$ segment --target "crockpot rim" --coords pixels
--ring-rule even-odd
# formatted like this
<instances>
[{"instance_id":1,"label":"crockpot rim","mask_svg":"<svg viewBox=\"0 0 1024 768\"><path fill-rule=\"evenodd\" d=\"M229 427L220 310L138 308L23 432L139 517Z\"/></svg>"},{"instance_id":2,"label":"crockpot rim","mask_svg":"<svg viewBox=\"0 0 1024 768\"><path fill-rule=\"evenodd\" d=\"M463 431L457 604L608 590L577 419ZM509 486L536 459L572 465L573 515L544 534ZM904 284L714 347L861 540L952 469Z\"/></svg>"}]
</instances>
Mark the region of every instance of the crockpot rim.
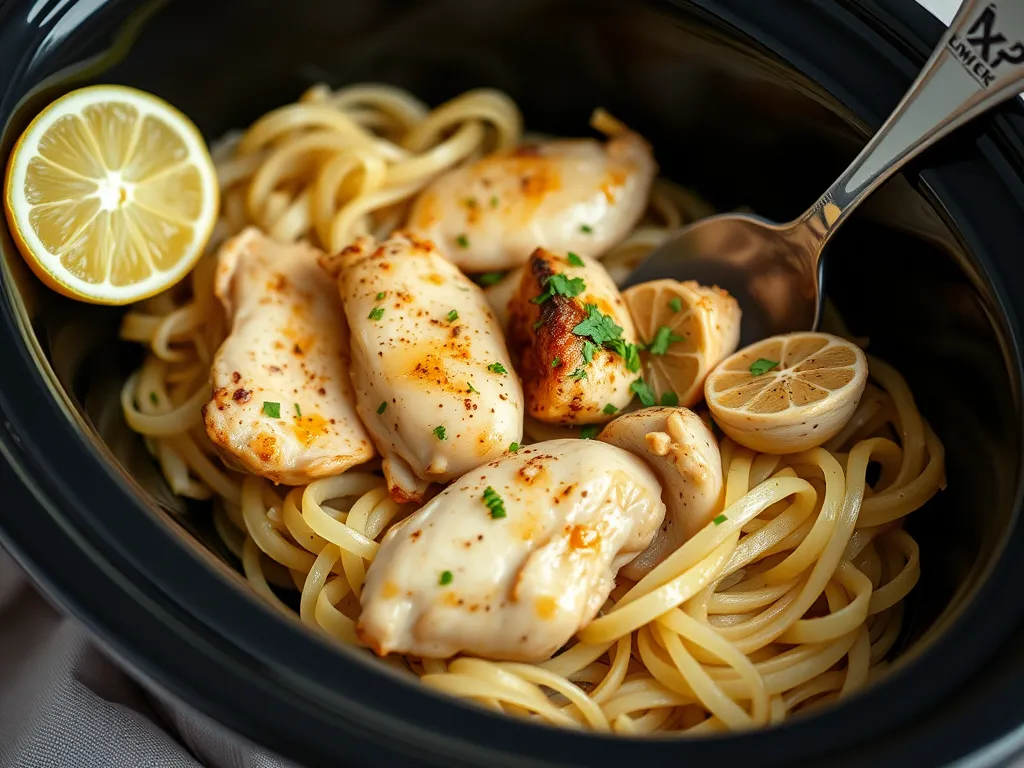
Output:
<instances>
[{"instance_id":1,"label":"crockpot rim","mask_svg":"<svg viewBox=\"0 0 1024 768\"><path fill-rule=\"evenodd\" d=\"M241 654L252 668L244 681L253 692L274 683L277 702L294 710L289 724L299 715L306 715L315 727L306 729L309 735L317 736L313 701L301 699L289 686L300 681L295 677L265 668L273 654L258 655L244 643L227 643L225 648L218 648L218 639L210 635L211 626L200 626L194 615L194 597L186 601L174 600L165 586L166 579L155 580L133 568L130 562L109 551L99 552L105 546L99 531L80 531L68 520L68 513L80 506L74 497L99 498L116 498L100 494L116 491L118 500L128 502L120 512L126 525L119 535L143 532L158 539L178 540L172 532L159 528L164 524L151 513L141 498L135 498L132 484L104 461L98 461L102 471L74 480L82 485L70 494L65 477L48 476L45 457L50 460L78 457L97 462L91 441L77 432L56 400L24 410L14 406L10 396L17 371L29 378L40 376L35 363L13 329L18 324L6 293L0 296L0 305L5 321L0 337L4 349L16 348L19 354L0 370L0 413L5 430L0 430L0 452L11 462L0 465L0 475L7 484L17 486L18 507L32 508L27 489L22 484L35 486L31 494L51 513L31 532L24 519L8 520L0 531L0 538L59 601L79 616L142 676L193 706L202 701L198 707L251 740L259 739L283 754L317 763L329 761L331 751L310 752L310 742L265 726L274 718L268 711L248 706L251 719L238 716L240 700L251 706L253 702L238 690L239 700L210 688L212 679L223 681L224 670L238 664ZM358 688L358 682L388 690L376 693L378 708L361 709L339 696L329 697L333 715L349 717L348 728L366 733L367 721L376 721L376 736L398 747L396 724L400 726L409 750L421 749L432 740L450 765L452 745L462 748L458 758L495 764L518 764L530 758L534 764L556 758L561 765L568 759L583 760L598 754L609 760L612 752L636 749L640 744L636 740L577 736L547 728L537 728L490 715L459 704L442 705L453 715L458 714L461 722L456 732L446 732L443 740L433 737L442 720L414 725L415 717L405 720L394 713L396 700L401 697L413 700L413 708L405 701L402 711L442 704L433 696L398 683L353 661L340 662L337 652L296 625L272 615L252 597L245 610L246 620L277 638L299 643L309 657L303 661L322 660L343 668L349 687ZM782 750L774 759L798 758L789 745L779 746L783 737L799 728L818 751L807 752L803 757L820 756L823 745L839 746L844 726L843 719L859 711L888 709L885 693L911 671L923 673L922 663L937 668L936 650L946 642L954 631L965 632L963 615L925 655L838 710L820 714L811 721L797 720L772 730L721 739L716 738L688 741L689 757L716 756L720 760L729 751L757 750L769 761L773 750ZM82 573L95 570L95 579L106 579L122 599L133 593L139 604L125 603L137 608L147 603L150 620L168 630L161 636L152 628L145 632L119 606L89 599L88 590L67 572L59 574L53 569L39 569L39 561L59 562L58 556L64 563L75 563ZM174 563L192 562L195 572L183 574L194 586L175 585L174 593L203 594L197 589L217 591L234 606L239 593L188 548L178 546ZM749 5L744 6L740 0L694 0L695 5L721 18L742 32L749 32L754 23ZM768 20L761 17L756 42L771 49L795 69L820 83L825 76L792 53L781 28L771 40L766 32ZM990 279L989 286L1001 304L1015 354L1014 380L1020 381L1019 329L1004 286ZM1014 574L1024 575L1024 566L1014 566L1002 557L982 587L990 593L1000 585L1015 583ZM879 14L878 4L865 0L845 0L840 7L809 6L805 16L815 13L830 15L848 13L851 7ZM921 176L939 203L957 197L949 190L934 195L936 181L941 188L942 171L931 170ZM202 641L212 654L198 654L186 665L173 651ZM646 757L654 757L663 750L680 748L678 741L644 741ZM60 446L40 445L31 435L49 434L45 429L62 427ZM983 256L985 248L971 247L970 251L988 277L997 271ZM905 61L899 75L910 75L895 88L901 92L921 63ZM341 730L335 721L332 738L320 739L319 749L330 749ZM914 0L889 0L912 21L916 14L899 4L912 4ZM849 106L857 100L835 88L832 93ZM149 654L138 652L142 638L159 643L146 649ZM993 132L1010 129L997 117L992 118ZM162 662L154 661L154 650L168 646ZM991 647L997 635L1005 634L1006 626L985 637ZM936 37L941 27L933 19L932 30L921 38ZM171 642L174 632L188 632L192 637L180 637L180 645ZM231 649L236 655L226 659L211 651ZM914 694L919 701L926 694L927 686L916 686ZM964 615L979 612L980 594ZM915 7L918 16L911 27L926 26L920 15L925 12ZM32 396L23 382L22 403L31 402ZM1017 614L1004 616L1002 624L1007 626L1018 619ZM155 595L175 602L171 606L154 602ZM127 3L110 0L98 6L104 8ZM861 116L870 111L858 103L855 111ZM1020 508L1020 482L1019 478L1016 511ZM477 735L487 732L483 744L478 743ZM183 576L161 568L165 576ZM45 540L43 546L31 540L33 536ZM207 617L216 615L211 606L206 609ZM982 650L975 636L974 651ZM410 750L409 758L424 757ZM142 577L139 583L130 583L132 577ZM259 680L251 679L262 672L266 676ZM140 635L132 642L125 640L131 635ZM868 31L860 24L861 36ZM317 678L313 669L309 681ZM21 529L22 536L10 533ZM677 6L683 3L673 2L664 4ZM207 675L198 668L212 670ZM193 620L186 628L186 618ZM46 529L47 537L39 536Z\"/></svg>"}]
</instances>

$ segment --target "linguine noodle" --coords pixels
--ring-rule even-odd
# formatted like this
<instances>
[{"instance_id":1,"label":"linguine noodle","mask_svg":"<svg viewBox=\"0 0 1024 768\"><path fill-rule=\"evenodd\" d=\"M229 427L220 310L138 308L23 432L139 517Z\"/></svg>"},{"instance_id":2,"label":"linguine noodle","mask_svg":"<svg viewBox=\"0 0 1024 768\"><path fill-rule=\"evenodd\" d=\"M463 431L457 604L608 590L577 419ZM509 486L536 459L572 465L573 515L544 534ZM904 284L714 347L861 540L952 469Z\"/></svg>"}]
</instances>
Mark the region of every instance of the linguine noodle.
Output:
<instances>
[{"instance_id":1,"label":"linguine noodle","mask_svg":"<svg viewBox=\"0 0 1024 768\"><path fill-rule=\"evenodd\" d=\"M871 384L846 428L823 447L788 456L758 455L726 439L721 446L726 485L724 523L708 525L638 583L621 578L601 613L560 654L540 664L506 663L465 657L446 660L391 657L384 660L430 687L504 713L571 728L627 734L740 730L779 722L795 711L848 697L883 671L901 629L904 599L921 574L918 545L900 524L944 485L943 446L922 417L904 380L890 365L870 359ZM501 92L477 89L432 110L413 96L388 85L359 85L335 91L316 85L293 104L274 110L214 151L222 192L222 215L214 239L186 285L136 305L124 318L122 337L147 346L145 362L125 383L120 399L128 425L143 436L174 493L213 502L213 524L257 593L285 614L295 612L277 596L283 590L298 590L299 619L306 625L345 644L362 645L354 631L365 574L389 525L415 511L392 500L373 464L291 490L224 468L206 434L199 409L210 398L209 369L227 328L213 291L214 252L224 239L252 223L283 242L306 239L328 251L338 251L363 233L383 238L403 221L413 197L442 171L521 141L522 123L518 108ZM617 282L677 227L712 211L692 193L659 179L642 223L603 260Z\"/></svg>"}]
</instances>

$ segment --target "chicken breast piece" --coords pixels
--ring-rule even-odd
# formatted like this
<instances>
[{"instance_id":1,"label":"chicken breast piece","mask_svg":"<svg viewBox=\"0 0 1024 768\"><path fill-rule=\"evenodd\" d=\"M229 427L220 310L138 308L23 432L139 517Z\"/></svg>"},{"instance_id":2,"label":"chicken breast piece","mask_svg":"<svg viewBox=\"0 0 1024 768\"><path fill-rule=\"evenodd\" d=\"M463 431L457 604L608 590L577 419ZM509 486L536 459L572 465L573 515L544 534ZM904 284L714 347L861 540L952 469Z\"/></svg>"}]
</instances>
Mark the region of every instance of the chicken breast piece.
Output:
<instances>
[{"instance_id":1,"label":"chicken breast piece","mask_svg":"<svg viewBox=\"0 0 1024 768\"><path fill-rule=\"evenodd\" d=\"M603 423L609 421L615 412L626 407L634 396L630 386L639 376L640 362L636 346L637 337L633 322L618 290L601 264L595 260L575 254L560 255L538 248L525 266L518 290L509 303L508 339L510 347L518 357L518 367L524 383L528 415L545 422L564 425Z\"/></svg>"},{"instance_id":2,"label":"chicken breast piece","mask_svg":"<svg viewBox=\"0 0 1024 768\"><path fill-rule=\"evenodd\" d=\"M374 562L370 565L361 598L362 610L357 627L360 637L380 655L397 652L432 658L447 658L461 652L494 659L536 662L547 659L593 619L609 595L620 567L648 547L665 514L660 487L649 467L626 451L597 441L566 439L534 444L468 473L386 534Z\"/></svg>"},{"instance_id":3,"label":"chicken breast piece","mask_svg":"<svg viewBox=\"0 0 1024 768\"><path fill-rule=\"evenodd\" d=\"M375 454L370 438L355 412L355 399L349 376L349 338L345 317L334 283L317 265L322 252L306 244L280 244L251 227L221 246L215 278L215 293L225 308L232 330L215 355L211 372L213 399L202 408L207 432L227 464L287 485L302 485L317 478L339 474L350 467L370 460Z\"/></svg>"},{"instance_id":4,"label":"chicken breast piece","mask_svg":"<svg viewBox=\"0 0 1024 768\"><path fill-rule=\"evenodd\" d=\"M627 132L604 143L590 139L544 141L493 154L444 174L426 188L413 205L407 227L434 241L465 272L481 272L506 269L523 264L537 246L598 257L628 234L643 214L657 169L649 146L638 135Z\"/></svg>"},{"instance_id":5,"label":"chicken breast piece","mask_svg":"<svg viewBox=\"0 0 1024 768\"><path fill-rule=\"evenodd\" d=\"M379 245L369 238L360 239L339 254L321 260L326 270L338 276L338 287L352 331L352 378L356 391L357 410L384 459L383 468L392 496L399 501L421 500L431 482L447 482L502 454L512 442L521 440L524 408L522 391L500 329L479 287L468 279L429 242L399 233Z\"/></svg>"},{"instance_id":6,"label":"chicken breast piece","mask_svg":"<svg viewBox=\"0 0 1024 768\"><path fill-rule=\"evenodd\" d=\"M653 407L622 415L606 426L599 435L598 439L626 450L646 462L659 480L667 510L665 521L650 547L623 569L623 575L637 581L674 552L716 516L723 508L725 482L719 446L710 428L697 414L684 407Z\"/></svg>"}]
</instances>

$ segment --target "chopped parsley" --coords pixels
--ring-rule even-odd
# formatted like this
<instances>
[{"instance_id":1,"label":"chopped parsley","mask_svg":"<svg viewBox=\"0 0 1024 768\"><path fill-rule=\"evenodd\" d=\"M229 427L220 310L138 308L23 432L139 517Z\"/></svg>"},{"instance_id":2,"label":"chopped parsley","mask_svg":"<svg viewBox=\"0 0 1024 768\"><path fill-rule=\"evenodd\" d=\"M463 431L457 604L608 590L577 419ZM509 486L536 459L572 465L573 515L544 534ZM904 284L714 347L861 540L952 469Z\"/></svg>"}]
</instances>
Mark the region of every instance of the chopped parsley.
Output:
<instances>
[{"instance_id":1,"label":"chopped parsley","mask_svg":"<svg viewBox=\"0 0 1024 768\"><path fill-rule=\"evenodd\" d=\"M477 208L477 200L474 196L466 199L466 203L467 207L472 208Z\"/></svg>"},{"instance_id":2,"label":"chopped parsley","mask_svg":"<svg viewBox=\"0 0 1024 768\"><path fill-rule=\"evenodd\" d=\"M467 235L461 234L456 237L455 241L458 246L462 248L468 248L470 244Z\"/></svg>"},{"instance_id":3,"label":"chopped parsley","mask_svg":"<svg viewBox=\"0 0 1024 768\"><path fill-rule=\"evenodd\" d=\"M637 345L626 342L622 337L622 328L616 324L611 317L601 312L595 304L586 304L587 317L573 328L573 334L589 340L592 345L606 348L622 357L625 362L627 369L633 372L639 371L641 365ZM586 362L588 353L591 359L595 350L587 347L585 340L583 353Z\"/></svg>"},{"instance_id":4,"label":"chopped parsley","mask_svg":"<svg viewBox=\"0 0 1024 768\"><path fill-rule=\"evenodd\" d=\"M487 368L490 372L501 374L507 374L507 369L499 362L495 362L488 365Z\"/></svg>"},{"instance_id":5,"label":"chopped parsley","mask_svg":"<svg viewBox=\"0 0 1024 768\"><path fill-rule=\"evenodd\" d=\"M567 259L570 265L578 267L583 267L585 265L582 259L576 254L572 252L568 252Z\"/></svg>"},{"instance_id":6,"label":"chopped parsley","mask_svg":"<svg viewBox=\"0 0 1024 768\"><path fill-rule=\"evenodd\" d=\"M456 321L459 317L458 311L453 309L446 316L447 322L451 323Z\"/></svg>"},{"instance_id":7,"label":"chopped parsley","mask_svg":"<svg viewBox=\"0 0 1024 768\"><path fill-rule=\"evenodd\" d=\"M654 406L656 402L655 396L649 385L644 382L642 378L634 381L630 386L630 390L638 397L642 404L646 407Z\"/></svg>"},{"instance_id":8,"label":"chopped parsley","mask_svg":"<svg viewBox=\"0 0 1024 768\"><path fill-rule=\"evenodd\" d=\"M499 200L497 196L492 196L490 200L490 207L493 208L497 208L499 204Z\"/></svg>"},{"instance_id":9,"label":"chopped parsley","mask_svg":"<svg viewBox=\"0 0 1024 768\"><path fill-rule=\"evenodd\" d=\"M437 426L432 431L435 437L439 440L443 441L447 439L446 434L446 428L443 426Z\"/></svg>"},{"instance_id":10,"label":"chopped parsley","mask_svg":"<svg viewBox=\"0 0 1024 768\"><path fill-rule=\"evenodd\" d=\"M386 292L382 291L381 291L376 294L376 300L379 301L383 300L386 296Z\"/></svg>"},{"instance_id":11,"label":"chopped parsley","mask_svg":"<svg viewBox=\"0 0 1024 768\"><path fill-rule=\"evenodd\" d=\"M385 311L383 307L376 307L368 314L368 319L375 321L379 320L383 317L384 311Z\"/></svg>"},{"instance_id":12,"label":"chopped parsley","mask_svg":"<svg viewBox=\"0 0 1024 768\"><path fill-rule=\"evenodd\" d=\"M585 364L591 363L594 355L597 350L597 346L588 340L584 340L582 350L582 356Z\"/></svg>"},{"instance_id":13,"label":"chopped parsley","mask_svg":"<svg viewBox=\"0 0 1024 768\"><path fill-rule=\"evenodd\" d=\"M478 390L477 391L471 382L467 382L468 390L469 394L470 393L480 394Z\"/></svg>"},{"instance_id":14,"label":"chopped parsley","mask_svg":"<svg viewBox=\"0 0 1024 768\"><path fill-rule=\"evenodd\" d=\"M520 448L520 444L514 441L509 444L508 452L513 454L518 452Z\"/></svg>"},{"instance_id":15,"label":"chopped parsley","mask_svg":"<svg viewBox=\"0 0 1024 768\"><path fill-rule=\"evenodd\" d=\"M377 407L376 413L379 415L384 413L388 405L386 401L382 401L382 403Z\"/></svg>"},{"instance_id":16,"label":"chopped parsley","mask_svg":"<svg viewBox=\"0 0 1024 768\"><path fill-rule=\"evenodd\" d=\"M490 511L490 515L492 519L501 519L507 516L503 501L498 493L489 485L483 492L482 497L484 503Z\"/></svg>"},{"instance_id":17,"label":"chopped parsley","mask_svg":"<svg viewBox=\"0 0 1024 768\"><path fill-rule=\"evenodd\" d=\"M154 391L150 391L149 396L150 401L153 405L157 405L159 402L158 394Z\"/></svg>"},{"instance_id":18,"label":"chopped parsley","mask_svg":"<svg viewBox=\"0 0 1024 768\"><path fill-rule=\"evenodd\" d=\"M713 523L717 526L727 521L728 517L724 514L720 514L713 519Z\"/></svg>"},{"instance_id":19,"label":"chopped parsley","mask_svg":"<svg viewBox=\"0 0 1024 768\"><path fill-rule=\"evenodd\" d=\"M302 414L300 406L298 403L294 403L294 407L296 414L297 418L302 418Z\"/></svg>"},{"instance_id":20,"label":"chopped parsley","mask_svg":"<svg viewBox=\"0 0 1024 768\"><path fill-rule=\"evenodd\" d=\"M264 401L262 408L264 414L271 418L276 419L280 419L280 403L276 402Z\"/></svg>"},{"instance_id":21,"label":"chopped parsley","mask_svg":"<svg viewBox=\"0 0 1024 768\"><path fill-rule=\"evenodd\" d=\"M580 231L585 234L593 234L593 228L589 225L584 224L580 226Z\"/></svg>"},{"instance_id":22,"label":"chopped parsley","mask_svg":"<svg viewBox=\"0 0 1024 768\"><path fill-rule=\"evenodd\" d=\"M568 376L569 379L580 380L587 378L587 372L582 367L578 367L571 373Z\"/></svg>"},{"instance_id":23,"label":"chopped parsley","mask_svg":"<svg viewBox=\"0 0 1024 768\"><path fill-rule=\"evenodd\" d=\"M543 281L545 292L530 301L535 304L541 304L556 295L568 297L574 297L579 295L587 288L583 279L578 277L571 279L562 274L552 274Z\"/></svg>"},{"instance_id":24,"label":"chopped parsley","mask_svg":"<svg viewBox=\"0 0 1024 768\"><path fill-rule=\"evenodd\" d=\"M605 414L612 415L618 412L619 409L611 403L607 403L602 410Z\"/></svg>"},{"instance_id":25,"label":"chopped parsley","mask_svg":"<svg viewBox=\"0 0 1024 768\"><path fill-rule=\"evenodd\" d=\"M453 573L449 570L445 570L440 574L439 581L439 586L446 586L451 584L453 580Z\"/></svg>"},{"instance_id":26,"label":"chopped parsley","mask_svg":"<svg viewBox=\"0 0 1024 768\"><path fill-rule=\"evenodd\" d=\"M498 271L480 274L476 278L476 282L483 287L488 287L496 284L502 280L505 276L507 272Z\"/></svg>"},{"instance_id":27,"label":"chopped parsley","mask_svg":"<svg viewBox=\"0 0 1024 768\"><path fill-rule=\"evenodd\" d=\"M657 355L663 355L668 351L669 344L684 341L685 337L674 335L668 325L661 325L657 330L654 338L647 346L648 351L652 354Z\"/></svg>"},{"instance_id":28,"label":"chopped parsley","mask_svg":"<svg viewBox=\"0 0 1024 768\"><path fill-rule=\"evenodd\" d=\"M601 429L601 425L587 425L583 427L580 433L580 438L586 440L592 439L600 433Z\"/></svg>"},{"instance_id":29,"label":"chopped parsley","mask_svg":"<svg viewBox=\"0 0 1024 768\"><path fill-rule=\"evenodd\" d=\"M561 361L562 362L560 357L555 357L551 362L551 368L555 368L561 365Z\"/></svg>"},{"instance_id":30,"label":"chopped parsley","mask_svg":"<svg viewBox=\"0 0 1024 768\"><path fill-rule=\"evenodd\" d=\"M532 327L533 331L536 331L546 323L543 319L539 319L534 323Z\"/></svg>"},{"instance_id":31,"label":"chopped parsley","mask_svg":"<svg viewBox=\"0 0 1024 768\"><path fill-rule=\"evenodd\" d=\"M679 397L675 392L667 391L662 394L660 402L662 406L669 406L673 407L679 405Z\"/></svg>"},{"instance_id":32,"label":"chopped parsley","mask_svg":"<svg viewBox=\"0 0 1024 768\"><path fill-rule=\"evenodd\" d=\"M675 312L677 313L682 311L682 303L680 297L674 297L668 302L668 306Z\"/></svg>"},{"instance_id":33,"label":"chopped parsley","mask_svg":"<svg viewBox=\"0 0 1024 768\"><path fill-rule=\"evenodd\" d=\"M773 361L763 358L759 358L749 366L750 373L755 376L760 376L775 368L779 365L779 361Z\"/></svg>"}]
</instances>

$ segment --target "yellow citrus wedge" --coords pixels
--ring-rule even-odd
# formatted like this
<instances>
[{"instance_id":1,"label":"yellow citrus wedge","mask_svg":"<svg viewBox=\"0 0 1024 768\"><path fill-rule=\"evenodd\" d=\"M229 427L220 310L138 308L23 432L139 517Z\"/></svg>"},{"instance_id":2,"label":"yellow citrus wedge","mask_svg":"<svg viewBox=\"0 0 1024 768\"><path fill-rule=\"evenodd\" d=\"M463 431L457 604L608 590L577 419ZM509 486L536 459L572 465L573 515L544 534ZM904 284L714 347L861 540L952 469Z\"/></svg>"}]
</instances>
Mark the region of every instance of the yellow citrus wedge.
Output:
<instances>
[{"instance_id":1,"label":"yellow citrus wedge","mask_svg":"<svg viewBox=\"0 0 1024 768\"><path fill-rule=\"evenodd\" d=\"M69 297L91 303L121 305L147 298L173 285L187 274L203 251L218 216L219 194L215 170L202 136L190 120L163 100L144 92L121 86L90 86L69 93L49 105L31 123L15 145L8 162L4 185L4 209L15 241L31 269L49 287Z\"/></svg>"},{"instance_id":2,"label":"yellow citrus wedge","mask_svg":"<svg viewBox=\"0 0 1024 768\"><path fill-rule=\"evenodd\" d=\"M659 402L666 405L690 406L701 400L705 377L724 358L736 349L739 339L741 312L736 300L720 288L702 286L693 281L682 282L665 279L640 284L626 290L623 295L640 337L646 343L646 349L640 353L645 381L653 390ZM674 394L679 403L672 402Z\"/></svg>"},{"instance_id":3,"label":"yellow citrus wedge","mask_svg":"<svg viewBox=\"0 0 1024 768\"><path fill-rule=\"evenodd\" d=\"M863 350L847 340L825 333L800 332L768 338L741 350L725 360L706 378L705 399L715 421L727 435L740 444L759 452L775 454L793 453L819 446L838 433L853 415L867 384L868 366Z\"/></svg>"}]
</instances>

